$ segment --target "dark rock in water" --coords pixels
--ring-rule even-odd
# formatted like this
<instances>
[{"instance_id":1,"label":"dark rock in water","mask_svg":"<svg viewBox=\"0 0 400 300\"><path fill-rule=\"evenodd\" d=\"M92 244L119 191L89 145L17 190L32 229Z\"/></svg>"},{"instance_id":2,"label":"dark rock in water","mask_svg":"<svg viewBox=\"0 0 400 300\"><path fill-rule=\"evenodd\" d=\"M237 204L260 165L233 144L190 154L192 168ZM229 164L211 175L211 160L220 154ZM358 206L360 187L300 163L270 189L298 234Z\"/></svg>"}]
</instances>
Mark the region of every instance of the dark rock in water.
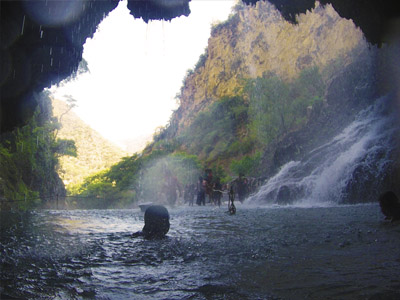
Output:
<instances>
[{"instance_id":1,"label":"dark rock in water","mask_svg":"<svg viewBox=\"0 0 400 300\"><path fill-rule=\"evenodd\" d=\"M284 185L285 186L281 186L277 195L276 202L277 204L284 205L291 204L292 202L291 196L291 192L288 186Z\"/></svg>"},{"instance_id":2,"label":"dark rock in water","mask_svg":"<svg viewBox=\"0 0 400 300\"><path fill-rule=\"evenodd\" d=\"M382 212L386 217L386 219L393 220L391 221L400 220L400 203L398 198L395 193L391 191L388 191L384 193L379 197L379 202Z\"/></svg>"},{"instance_id":3,"label":"dark rock in water","mask_svg":"<svg viewBox=\"0 0 400 300\"><path fill-rule=\"evenodd\" d=\"M142 232L144 237L148 239L161 238L165 236L169 230L170 227L168 210L164 206L158 205L154 205L147 208L145 212L144 219L145 224Z\"/></svg>"},{"instance_id":4,"label":"dark rock in water","mask_svg":"<svg viewBox=\"0 0 400 300\"><path fill-rule=\"evenodd\" d=\"M341 202L347 204L354 204L360 202L374 202L379 195L382 190L382 186L383 182L379 177L383 178L382 174L376 172L377 166L372 167L366 164L361 162L354 170L351 177L347 182L345 187L343 191L342 200ZM374 160L378 163L381 161L378 158ZM370 187L367 189L364 187Z\"/></svg>"}]
</instances>

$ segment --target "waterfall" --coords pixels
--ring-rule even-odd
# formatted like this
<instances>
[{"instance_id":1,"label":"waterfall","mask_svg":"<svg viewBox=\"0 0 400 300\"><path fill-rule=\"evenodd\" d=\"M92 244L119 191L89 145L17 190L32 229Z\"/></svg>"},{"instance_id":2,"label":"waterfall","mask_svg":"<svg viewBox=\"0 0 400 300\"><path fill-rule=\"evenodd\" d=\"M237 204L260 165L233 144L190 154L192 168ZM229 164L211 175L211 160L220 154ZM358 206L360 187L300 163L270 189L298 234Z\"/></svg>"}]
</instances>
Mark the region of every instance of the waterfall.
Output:
<instances>
[{"instance_id":1,"label":"waterfall","mask_svg":"<svg viewBox=\"0 0 400 300\"><path fill-rule=\"evenodd\" d=\"M265 182L258 192L247 199L246 204L292 204L308 206L316 205L323 206L335 205L341 203L356 203L372 201L371 196L375 196L379 185L382 181L383 176L392 163L389 156L393 147L393 137L398 134L395 113L390 111L390 97L386 96L376 100L376 102L359 113L351 124L328 142L312 150L300 161L292 161L282 166L279 172Z\"/></svg>"}]
</instances>

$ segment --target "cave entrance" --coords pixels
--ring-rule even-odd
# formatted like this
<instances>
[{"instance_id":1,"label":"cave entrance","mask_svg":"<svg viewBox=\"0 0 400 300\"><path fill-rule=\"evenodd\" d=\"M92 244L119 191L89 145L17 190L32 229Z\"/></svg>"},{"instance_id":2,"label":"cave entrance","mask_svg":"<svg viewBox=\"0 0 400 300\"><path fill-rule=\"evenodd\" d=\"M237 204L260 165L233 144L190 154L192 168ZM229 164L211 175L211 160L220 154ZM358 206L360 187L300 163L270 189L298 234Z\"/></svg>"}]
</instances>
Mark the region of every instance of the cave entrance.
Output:
<instances>
[{"instance_id":1,"label":"cave entrance","mask_svg":"<svg viewBox=\"0 0 400 300\"><path fill-rule=\"evenodd\" d=\"M176 97L182 85L186 72L194 66L207 45L212 22L226 20L235 1L190 1L191 14L187 17L182 16L171 21L151 21L147 24L141 19L134 19L127 7L127 1L122 1L99 25L92 39L87 39L84 46L83 59L77 73L50 89L54 97L63 100L76 100L74 110L81 119L106 138L129 152L141 151L135 145L135 141L139 142L138 147L145 145L144 140L150 140L157 127L166 126L172 112L178 105Z\"/></svg>"}]
</instances>

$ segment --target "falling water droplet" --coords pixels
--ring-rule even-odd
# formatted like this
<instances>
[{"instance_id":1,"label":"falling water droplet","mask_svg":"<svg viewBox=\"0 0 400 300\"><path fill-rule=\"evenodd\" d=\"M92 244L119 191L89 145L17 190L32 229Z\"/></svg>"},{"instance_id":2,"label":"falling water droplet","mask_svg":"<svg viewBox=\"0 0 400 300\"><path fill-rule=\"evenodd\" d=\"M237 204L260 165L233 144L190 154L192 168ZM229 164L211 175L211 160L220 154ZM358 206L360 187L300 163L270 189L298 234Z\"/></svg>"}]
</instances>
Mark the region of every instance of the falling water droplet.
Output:
<instances>
[{"instance_id":1,"label":"falling water droplet","mask_svg":"<svg viewBox=\"0 0 400 300\"><path fill-rule=\"evenodd\" d=\"M51 58L50 66L53 66L53 58Z\"/></svg>"},{"instance_id":2,"label":"falling water droplet","mask_svg":"<svg viewBox=\"0 0 400 300\"><path fill-rule=\"evenodd\" d=\"M42 63L41 68L41 72L43 72L44 67Z\"/></svg>"},{"instance_id":3,"label":"falling water droplet","mask_svg":"<svg viewBox=\"0 0 400 300\"><path fill-rule=\"evenodd\" d=\"M43 36L43 31L41 31L40 33L40 37L42 40Z\"/></svg>"},{"instance_id":4,"label":"falling water droplet","mask_svg":"<svg viewBox=\"0 0 400 300\"><path fill-rule=\"evenodd\" d=\"M52 55L52 47L50 47L50 51L49 54Z\"/></svg>"},{"instance_id":5,"label":"falling water droplet","mask_svg":"<svg viewBox=\"0 0 400 300\"><path fill-rule=\"evenodd\" d=\"M26 16L24 14L22 25L21 31L21 35L25 34L24 33L25 20Z\"/></svg>"}]
</instances>

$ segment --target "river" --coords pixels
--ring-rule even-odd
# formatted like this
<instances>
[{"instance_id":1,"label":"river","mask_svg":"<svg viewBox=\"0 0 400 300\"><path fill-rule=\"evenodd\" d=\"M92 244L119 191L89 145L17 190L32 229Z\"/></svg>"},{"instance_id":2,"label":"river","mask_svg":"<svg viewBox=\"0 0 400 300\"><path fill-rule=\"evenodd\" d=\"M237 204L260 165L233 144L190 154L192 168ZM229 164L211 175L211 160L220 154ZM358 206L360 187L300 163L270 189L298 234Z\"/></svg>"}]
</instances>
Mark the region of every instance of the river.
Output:
<instances>
[{"instance_id":1,"label":"river","mask_svg":"<svg viewBox=\"0 0 400 300\"><path fill-rule=\"evenodd\" d=\"M1 299L13 298L32 299L400 299L400 225L383 220L378 204L342 205L322 207L270 206L250 206L238 203L236 215L228 215L226 206L182 207L169 208L171 220L171 229L165 239L152 241L131 237L132 233L141 229L143 225L143 213L139 210L49 210L24 213L9 213L1 215Z\"/></svg>"}]
</instances>

